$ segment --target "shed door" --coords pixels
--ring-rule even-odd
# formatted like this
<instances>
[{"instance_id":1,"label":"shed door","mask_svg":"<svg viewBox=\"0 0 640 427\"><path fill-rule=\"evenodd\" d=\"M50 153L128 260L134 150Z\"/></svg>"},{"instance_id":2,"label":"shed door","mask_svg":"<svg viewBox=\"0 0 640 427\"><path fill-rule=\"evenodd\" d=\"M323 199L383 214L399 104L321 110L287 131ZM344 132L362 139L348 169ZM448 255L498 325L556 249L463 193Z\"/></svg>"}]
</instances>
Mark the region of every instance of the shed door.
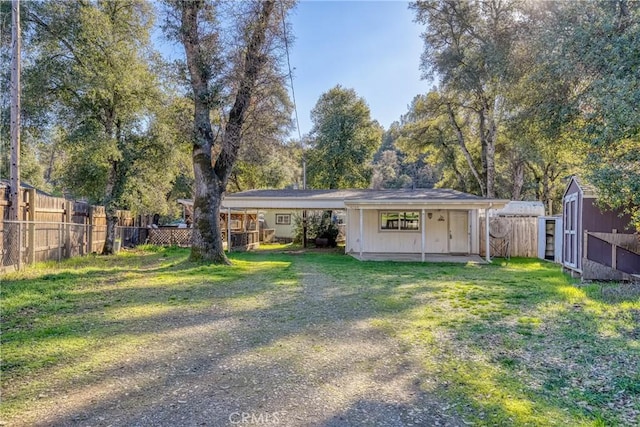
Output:
<instances>
[{"instance_id":1,"label":"shed door","mask_svg":"<svg viewBox=\"0 0 640 427\"><path fill-rule=\"evenodd\" d=\"M565 198L563 211L564 213L564 236L563 240L564 244L563 257L563 264L576 268L577 266L577 251L578 253L577 230L578 224L577 217L577 193L575 193Z\"/></svg>"},{"instance_id":2,"label":"shed door","mask_svg":"<svg viewBox=\"0 0 640 427\"><path fill-rule=\"evenodd\" d=\"M468 225L469 215L468 211L449 211L449 252L454 253L468 254L470 252L469 247L469 229Z\"/></svg>"}]
</instances>

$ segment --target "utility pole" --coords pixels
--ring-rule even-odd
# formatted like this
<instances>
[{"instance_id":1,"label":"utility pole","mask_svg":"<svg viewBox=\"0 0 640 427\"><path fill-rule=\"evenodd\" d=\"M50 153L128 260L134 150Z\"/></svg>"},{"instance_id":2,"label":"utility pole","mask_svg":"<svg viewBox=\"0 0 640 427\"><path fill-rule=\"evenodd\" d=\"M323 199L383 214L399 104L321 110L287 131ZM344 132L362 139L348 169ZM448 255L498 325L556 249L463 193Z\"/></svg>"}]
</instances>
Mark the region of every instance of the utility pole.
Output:
<instances>
[{"instance_id":1,"label":"utility pole","mask_svg":"<svg viewBox=\"0 0 640 427\"><path fill-rule=\"evenodd\" d=\"M19 214L21 202L20 181L20 108L21 105L20 98L21 85L20 84L21 55L20 42L21 33L20 28L20 9L19 0L12 0L12 51L11 74L11 107L10 122L11 144L10 176L11 196L11 202L9 220L16 221L20 219Z\"/></svg>"}]
</instances>

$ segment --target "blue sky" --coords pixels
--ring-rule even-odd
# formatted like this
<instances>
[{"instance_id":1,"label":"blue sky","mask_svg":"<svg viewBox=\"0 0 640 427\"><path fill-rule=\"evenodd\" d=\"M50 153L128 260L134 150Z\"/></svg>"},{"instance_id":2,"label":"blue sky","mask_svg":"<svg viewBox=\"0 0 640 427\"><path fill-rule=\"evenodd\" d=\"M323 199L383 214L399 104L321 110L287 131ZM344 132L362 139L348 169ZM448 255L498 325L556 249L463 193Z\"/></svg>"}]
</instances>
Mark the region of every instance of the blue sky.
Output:
<instances>
[{"instance_id":1,"label":"blue sky","mask_svg":"<svg viewBox=\"0 0 640 427\"><path fill-rule=\"evenodd\" d=\"M372 118L377 120L387 129L389 125L407 111L407 107L415 95L426 92L429 86L428 82L420 79L419 65L423 44L420 38L421 27L413 22L414 14L408 8L408 1L319 1L302 0L287 20L292 24L295 40L290 49L290 55L301 134L307 134L311 128L310 112L322 94L338 84L355 90L357 94L366 100L371 110Z\"/></svg>"},{"instance_id":2,"label":"blue sky","mask_svg":"<svg viewBox=\"0 0 640 427\"><path fill-rule=\"evenodd\" d=\"M419 64L423 46L420 36L421 27L413 22L414 14L408 8L409 3L405 1L381 1L373 0L347 1L301 0L287 19L292 26L294 43L289 47L300 128L303 136L311 130L310 112L322 94L338 84L355 90L357 94L366 100L371 110L371 116L387 129L391 123L407 112L408 106L415 95L426 92L431 85L420 78ZM165 58L180 58L184 55L182 47L174 42L168 42L157 27L154 37ZM297 129L290 136L297 139Z\"/></svg>"}]
</instances>

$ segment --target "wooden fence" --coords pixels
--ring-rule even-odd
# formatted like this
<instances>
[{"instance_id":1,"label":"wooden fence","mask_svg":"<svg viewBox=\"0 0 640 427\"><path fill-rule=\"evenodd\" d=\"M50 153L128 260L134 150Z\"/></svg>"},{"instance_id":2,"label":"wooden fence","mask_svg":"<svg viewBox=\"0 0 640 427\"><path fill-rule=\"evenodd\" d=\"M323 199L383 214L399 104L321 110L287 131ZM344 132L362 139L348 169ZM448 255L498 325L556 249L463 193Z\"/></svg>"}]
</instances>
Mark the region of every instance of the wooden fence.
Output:
<instances>
[{"instance_id":1,"label":"wooden fence","mask_svg":"<svg viewBox=\"0 0 640 427\"><path fill-rule=\"evenodd\" d=\"M499 220L505 232L504 237L500 238L490 236L491 257L526 257L533 258L537 257L538 233L538 224L537 217L501 216L499 217L490 217L490 221ZM480 255L485 256L485 219L480 217Z\"/></svg>"},{"instance_id":2,"label":"wooden fence","mask_svg":"<svg viewBox=\"0 0 640 427\"><path fill-rule=\"evenodd\" d=\"M582 278L586 280L638 280L640 273L640 237L636 234L610 233L584 231L583 239Z\"/></svg>"},{"instance_id":3,"label":"wooden fence","mask_svg":"<svg viewBox=\"0 0 640 427\"><path fill-rule=\"evenodd\" d=\"M187 247L191 245L192 229L188 228L163 227L153 228L148 230L148 243L156 245L173 245ZM242 231L232 231L231 238L232 249L238 251L250 250L258 247L260 242L271 241L275 235L275 230L271 229L263 229L260 234L256 230ZM227 243L227 231L223 229L222 234L223 245L226 248Z\"/></svg>"},{"instance_id":4,"label":"wooden fence","mask_svg":"<svg viewBox=\"0 0 640 427\"><path fill-rule=\"evenodd\" d=\"M25 265L43 261L56 260L101 251L106 237L106 215L104 207L38 193L35 189L23 189L21 206L18 211L20 221L8 221L8 212L10 205L7 194L0 195L0 259L0 272L17 269ZM116 238L120 238L123 244L139 243L141 238L146 239L146 234L142 236L139 231L131 230L134 226L134 220L129 211L118 211L118 226Z\"/></svg>"}]
</instances>

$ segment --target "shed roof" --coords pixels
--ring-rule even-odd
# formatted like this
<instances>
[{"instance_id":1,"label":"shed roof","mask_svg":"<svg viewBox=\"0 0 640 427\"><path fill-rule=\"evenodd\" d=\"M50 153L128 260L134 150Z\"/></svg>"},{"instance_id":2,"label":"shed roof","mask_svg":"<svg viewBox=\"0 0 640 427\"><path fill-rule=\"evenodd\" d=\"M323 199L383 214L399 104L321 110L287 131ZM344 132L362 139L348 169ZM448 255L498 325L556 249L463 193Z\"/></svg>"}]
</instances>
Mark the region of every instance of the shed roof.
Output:
<instances>
[{"instance_id":1,"label":"shed roof","mask_svg":"<svg viewBox=\"0 0 640 427\"><path fill-rule=\"evenodd\" d=\"M598 196L597 189L590 183L584 178L576 175L570 176L563 196L566 196L571 187L572 183L576 182L575 183L581 192L583 197L588 198L597 198Z\"/></svg>"}]
</instances>

